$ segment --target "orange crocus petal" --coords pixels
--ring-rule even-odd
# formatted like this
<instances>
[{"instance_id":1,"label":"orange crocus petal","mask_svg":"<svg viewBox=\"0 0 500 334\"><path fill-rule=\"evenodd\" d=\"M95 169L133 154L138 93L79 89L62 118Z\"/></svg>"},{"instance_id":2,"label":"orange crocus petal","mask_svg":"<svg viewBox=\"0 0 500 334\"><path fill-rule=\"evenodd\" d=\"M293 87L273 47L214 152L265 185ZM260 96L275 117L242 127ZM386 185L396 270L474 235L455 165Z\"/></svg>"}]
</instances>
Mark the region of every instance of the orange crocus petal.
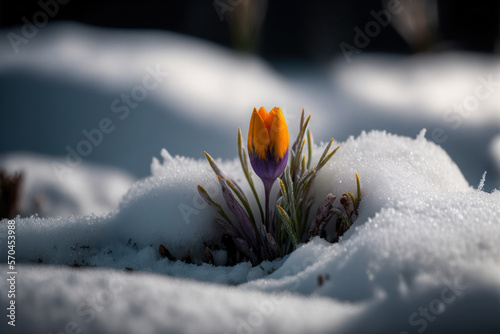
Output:
<instances>
[{"instance_id":1,"label":"orange crocus petal","mask_svg":"<svg viewBox=\"0 0 500 334\"><path fill-rule=\"evenodd\" d=\"M251 118L248 136L248 146L249 150L263 159L266 157L266 153L269 147L270 141L269 133L260 113L258 113L255 107Z\"/></svg>"},{"instance_id":2,"label":"orange crocus petal","mask_svg":"<svg viewBox=\"0 0 500 334\"><path fill-rule=\"evenodd\" d=\"M268 114L265 108L261 106L258 112L262 119L265 120Z\"/></svg>"},{"instance_id":3,"label":"orange crocus petal","mask_svg":"<svg viewBox=\"0 0 500 334\"><path fill-rule=\"evenodd\" d=\"M270 146L274 149L274 153L276 160L283 158L288 148L289 144L289 134L285 118L280 107L276 108L276 115L273 119L270 130Z\"/></svg>"},{"instance_id":4,"label":"orange crocus petal","mask_svg":"<svg viewBox=\"0 0 500 334\"><path fill-rule=\"evenodd\" d=\"M272 123L276 115L276 107L274 107L264 119L264 122L268 131L270 131Z\"/></svg>"}]
</instances>

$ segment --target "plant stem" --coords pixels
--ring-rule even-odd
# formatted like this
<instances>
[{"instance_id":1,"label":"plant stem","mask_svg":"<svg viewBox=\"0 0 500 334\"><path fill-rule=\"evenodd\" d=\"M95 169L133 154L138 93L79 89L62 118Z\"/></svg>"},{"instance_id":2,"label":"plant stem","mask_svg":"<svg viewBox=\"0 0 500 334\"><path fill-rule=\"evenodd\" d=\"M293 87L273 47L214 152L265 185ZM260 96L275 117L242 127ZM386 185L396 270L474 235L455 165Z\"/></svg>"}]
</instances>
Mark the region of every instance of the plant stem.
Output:
<instances>
[{"instance_id":1,"label":"plant stem","mask_svg":"<svg viewBox=\"0 0 500 334\"><path fill-rule=\"evenodd\" d=\"M270 193L275 180L266 180L268 181L264 181L265 195L265 225L267 232L272 234L273 232L271 229L270 214L269 209Z\"/></svg>"}]
</instances>

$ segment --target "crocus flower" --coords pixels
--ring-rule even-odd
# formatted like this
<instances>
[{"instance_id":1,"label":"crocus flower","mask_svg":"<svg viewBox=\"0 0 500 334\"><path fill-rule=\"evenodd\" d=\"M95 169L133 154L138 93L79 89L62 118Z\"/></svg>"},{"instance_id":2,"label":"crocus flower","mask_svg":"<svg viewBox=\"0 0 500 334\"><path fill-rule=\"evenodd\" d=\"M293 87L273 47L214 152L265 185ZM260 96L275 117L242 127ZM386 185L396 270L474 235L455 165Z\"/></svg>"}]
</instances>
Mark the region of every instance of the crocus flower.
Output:
<instances>
[{"instance_id":1,"label":"crocus flower","mask_svg":"<svg viewBox=\"0 0 500 334\"><path fill-rule=\"evenodd\" d=\"M262 179L266 194L266 226L269 232L269 193L277 177L279 177L284 170L287 164L289 147L289 133L285 119L281 109L274 107L269 113L262 107L258 110L254 108L250 123L248 138L248 148L251 165L256 174Z\"/></svg>"}]
</instances>

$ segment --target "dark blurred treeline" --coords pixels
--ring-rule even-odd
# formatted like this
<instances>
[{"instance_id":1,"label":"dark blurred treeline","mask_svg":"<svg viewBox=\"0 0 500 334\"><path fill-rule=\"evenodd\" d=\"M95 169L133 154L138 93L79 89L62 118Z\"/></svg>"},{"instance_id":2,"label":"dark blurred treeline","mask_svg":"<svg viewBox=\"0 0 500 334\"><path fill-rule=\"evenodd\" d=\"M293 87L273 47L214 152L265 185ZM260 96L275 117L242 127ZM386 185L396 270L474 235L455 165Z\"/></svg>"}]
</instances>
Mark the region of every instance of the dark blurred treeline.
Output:
<instances>
[{"instance_id":1,"label":"dark blurred treeline","mask_svg":"<svg viewBox=\"0 0 500 334\"><path fill-rule=\"evenodd\" d=\"M4 28L23 24L23 17L32 22L38 12L37 20L44 20L40 11L45 12L49 21L70 20L103 27L124 28L164 29L194 36L241 50L257 53L267 58L299 58L319 60L328 59L342 51L339 45L343 42L355 47L356 27L364 33L370 21L378 22L380 31L372 24L370 42L363 47L363 51L410 53L447 49L467 50L492 53L498 51L500 23L500 0L494 0L342 0L321 1L259 0L124 0L120 1L106 0L95 2L80 0L0 0L0 26ZM399 12L388 17L381 12L389 6L398 6ZM381 21L376 21L375 15L382 17ZM382 25L384 19L388 19L386 27Z\"/></svg>"}]
</instances>

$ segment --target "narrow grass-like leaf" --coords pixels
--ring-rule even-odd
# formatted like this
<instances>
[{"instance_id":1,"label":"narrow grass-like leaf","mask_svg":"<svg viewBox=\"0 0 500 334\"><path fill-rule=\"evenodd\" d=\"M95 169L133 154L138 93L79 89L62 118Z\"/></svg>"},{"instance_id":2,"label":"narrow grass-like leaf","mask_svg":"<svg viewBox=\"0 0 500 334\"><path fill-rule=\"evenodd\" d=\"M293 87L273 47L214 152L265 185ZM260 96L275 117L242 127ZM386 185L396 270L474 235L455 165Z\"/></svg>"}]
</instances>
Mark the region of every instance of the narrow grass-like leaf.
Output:
<instances>
[{"instance_id":1,"label":"narrow grass-like leaf","mask_svg":"<svg viewBox=\"0 0 500 334\"><path fill-rule=\"evenodd\" d=\"M290 218L286 212L281 206L277 205L277 209L278 217L282 220L285 230L294 244L295 245L299 244L299 241L296 235L293 230L293 224Z\"/></svg>"},{"instance_id":2,"label":"narrow grass-like leaf","mask_svg":"<svg viewBox=\"0 0 500 334\"><path fill-rule=\"evenodd\" d=\"M312 159L312 149L313 141L312 134L310 130L307 130L307 134L308 150L307 167L307 169L310 169L310 167Z\"/></svg>"},{"instance_id":3,"label":"narrow grass-like leaf","mask_svg":"<svg viewBox=\"0 0 500 334\"><path fill-rule=\"evenodd\" d=\"M235 188L238 186L232 180L228 179L225 180L227 184L236 195L244 207L253 225L255 230L256 230L255 219L247 199L243 192L239 188Z\"/></svg>"},{"instance_id":4,"label":"narrow grass-like leaf","mask_svg":"<svg viewBox=\"0 0 500 334\"><path fill-rule=\"evenodd\" d=\"M351 203L352 202L355 209L356 209L357 201L353 194L351 192L347 192L347 193L351 199Z\"/></svg>"},{"instance_id":5,"label":"narrow grass-like leaf","mask_svg":"<svg viewBox=\"0 0 500 334\"><path fill-rule=\"evenodd\" d=\"M338 145L334 150L327 155L319 165L317 169L318 171L323 167L326 165L326 164L330 159L338 150L340 147L340 145Z\"/></svg>"},{"instance_id":6,"label":"narrow grass-like leaf","mask_svg":"<svg viewBox=\"0 0 500 334\"><path fill-rule=\"evenodd\" d=\"M245 207L246 210L255 229L255 219L248 203L248 201L241 188L233 181L229 179L225 179L228 185L237 196ZM204 152L207 159L210 165L217 176L224 178L223 173L217 165L214 159L206 152ZM238 136L238 142L240 142L240 136ZM241 156L240 154L240 162L241 160Z\"/></svg>"},{"instance_id":7,"label":"narrow grass-like leaf","mask_svg":"<svg viewBox=\"0 0 500 334\"><path fill-rule=\"evenodd\" d=\"M286 169L285 167L285 178L287 194L289 205L290 212L295 222L296 232L300 231L299 230L299 223L297 217L295 203L295 198L293 190L293 182L291 178L290 172L290 168L288 165Z\"/></svg>"},{"instance_id":8,"label":"narrow grass-like leaf","mask_svg":"<svg viewBox=\"0 0 500 334\"><path fill-rule=\"evenodd\" d=\"M257 234L248 217L241 206L236 199L222 177L219 176L218 179L221 186L223 195L226 202L229 208L235 215L243 232L243 236L249 243L253 247L257 247Z\"/></svg>"},{"instance_id":9,"label":"narrow grass-like leaf","mask_svg":"<svg viewBox=\"0 0 500 334\"><path fill-rule=\"evenodd\" d=\"M295 152L297 151L297 147L299 143L301 140L301 134L304 123L305 112L303 107L302 111L299 126L299 132L297 135L297 137L293 145L292 146L292 151Z\"/></svg>"},{"instance_id":10,"label":"narrow grass-like leaf","mask_svg":"<svg viewBox=\"0 0 500 334\"><path fill-rule=\"evenodd\" d=\"M281 205L282 205L283 201L284 201L283 196L279 196L277 200L276 199L276 204Z\"/></svg>"},{"instance_id":11,"label":"narrow grass-like leaf","mask_svg":"<svg viewBox=\"0 0 500 334\"><path fill-rule=\"evenodd\" d=\"M238 128L238 140L237 138L238 144L238 152L240 163L244 172L246 173L249 172L248 164L247 161L245 151L243 144L243 141L240 128Z\"/></svg>"},{"instance_id":12,"label":"narrow grass-like leaf","mask_svg":"<svg viewBox=\"0 0 500 334\"><path fill-rule=\"evenodd\" d=\"M310 114L304 122L305 112L303 107L301 115L301 119L299 128L299 132L295 141L292 147L293 152L297 152L297 149L299 145L302 141L304 137L306 130L307 127L311 117L311 115Z\"/></svg>"},{"instance_id":13,"label":"narrow grass-like leaf","mask_svg":"<svg viewBox=\"0 0 500 334\"><path fill-rule=\"evenodd\" d=\"M308 170L308 171L304 173L297 183L297 188L300 189L301 189L303 185L315 172L315 167L312 168Z\"/></svg>"},{"instance_id":14,"label":"narrow grass-like leaf","mask_svg":"<svg viewBox=\"0 0 500 334\"><path fill-rule=\"evenodd\" d=\"M205 150L204 152L206 157L211 167L217 176L224 177L222 172L219 168L215 162L215 161Z\"/></svg>"},{"instance_id":15,"label":"narrow grass-like leaf","mask_svg":"<svg viewBox=\"0 0 500 334\"><path fill-rule=\"evenodd\" d=\"M301 168L302 174L306 169L306 161L305 154L304 154L302 159Z\"/></svg>"},{"instance_id":16,"label":"narrow grass-like leaf","mask_svg":"<svg viewBox=\"0 0 500 334\"><path fill-rule=\"evenodd\" d=\"M344 215L340 215L339 217L347 226L349 229L352 225L352 222L346 217ZM347 229L346 230L347 232Z\"/></svg>"},{"instance_id":17,"label":"narrow grass-like leaf","mask_svg":"<svg viewBox=\"0 0 500 334\"><path fill-rule=\"evenodd\" d=\"M229 178L227 178L226 181L230 181L236 190L234 191L238 191L244 199L248 202L248 200L242 189L233 179Z\"/></svg>"},{"instance_id":18,"label":"narrow grass-like leaf","mask_svg":"<svg viewBox=\"0 0 500 334\"><path fill-rule=\"evenodd\" d=\"M302 127L302 135L300 136L304 137L306 132L306 129L309 123L311 116L310 114L305 121ZM304 110L303 111L304 113Z\"/></svg>"},{"instance_id":19,"label":"narrow grass-like leaf","mask_svg":"<svg viewBox=\"0 0 500 334\"><path fill-rule=\"evenodd\" d=\"M243 141L240 128L238 128L238 151L240 159L241 164L244 172L245 177L247 180L258 205L261 218L261 222L264 222L264 212L260 201L253 182L250 172L247 155L246 151L243 145Z\"/></svg>"},{"instance_id":20,"label":"narrow grass-like leaf","mask_svg":"<svg viewBox=\"0 0 500 334\"><path fill-rule=\"evenodd\" d=\"M278 179L280 184L281 194L282 192L282 197L284 202L287 203L289 202L288 197L288 196L285 185L282 180L283 179Z\"/></svg>"},{"instance_id":21,"label":"narrow grass-like leaf","mask_svg":"<svg viewBox=\"0 0 500 334\"><path fill-rule=\"evenodd\" d=\"M296 161L296 165L300 167L300 162L302 155L303 149L305 145L306 140L304 137L301 142L299 146L298 151L296 153L296 158L295 156Z\"/></svg>"},{"instance_id":22,"label":"narrow grass-like leaf","mask_svg":"<svg viewBox=\"0 0 500 334\"><path fill-rule=\"evenodd\" d=\"M357 200L358 206L361 199L361 190L359 177L357 173L355 173L357 186Z\"/></svg>"},{"instance_id":23,"label":"narrow grass-like leaf","mask_svg":"<svg viewBox=\"0 0 500 334\"><path fill-rule=\"evenodd\" d=\"M233 224L227 215L219 204L212 200L212 199L204 188L200 185L197 186L200 195L209 205L216 208L224 219L226 220L226 222L232 226L234 226Z\"/></svg>"},{"instance_id":24,"label":"narrow grass-like leaf","mask_svg":"<svg viewBox=\"0 0 500 334\"><path fill-rule=\"evenodd\" d=\"M233 238L240 236L238 231L234 226L230 224L226 221L222 219L216 218L215 220L218 225L228 234Z\"/></svg>"},{"instance_id":25,"label":"narrow grass-like leaf","mask_svg":"<svg viewBox=\"0 0 500 334\"><path fill-rule=\"evenodd\" d=\"M306 205L305 214L304 212L304 217L303 219L307 222L311 208L312 201L311 201ZM301 227L301 231L300 232L302 236L303 240L304 239L307 237L305 231L307 227L307 224L303 224Z\"/></svg>"},{"instance_id":26,"label":"narrow grass-like leaf","mask_svg":"<svg viewBox=\"0 0 500 334\"><path fill-rule=\"evenodd\" d=\"M333 143L334 139L332 138L327 145L324 150L321 157L320 158L317 165L318 167L323 161L323 160L326 156L327 155L330 148Z\"/></svg>"}]
</instances>

